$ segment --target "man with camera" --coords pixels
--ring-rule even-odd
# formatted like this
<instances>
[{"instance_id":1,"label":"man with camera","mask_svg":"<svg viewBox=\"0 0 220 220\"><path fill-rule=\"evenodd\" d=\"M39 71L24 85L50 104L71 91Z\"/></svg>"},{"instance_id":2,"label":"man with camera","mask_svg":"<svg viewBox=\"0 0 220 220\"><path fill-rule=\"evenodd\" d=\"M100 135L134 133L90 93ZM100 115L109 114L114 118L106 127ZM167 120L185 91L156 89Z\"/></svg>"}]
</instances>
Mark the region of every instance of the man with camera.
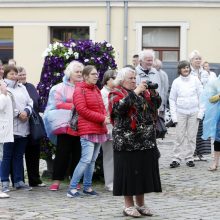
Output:
<instances>
[{"instance_id":1,"label":"man with camera","mask_svg":"<svg viewBox=\"0 0 220 220\"><path fill-rule=\"evenodd\" d=\"M141 83L142 81L146 81L147 84L149 89L156 89L159 94L161 93L161 80L158 71L154 68L152 67L154 62L155 54L153 50L152 49L148 49L146 50L142 50L139 54L139 59L140 63L139 64L136 68L137 75L136 78L137 85Z\"/></svg>"}]
</instances>

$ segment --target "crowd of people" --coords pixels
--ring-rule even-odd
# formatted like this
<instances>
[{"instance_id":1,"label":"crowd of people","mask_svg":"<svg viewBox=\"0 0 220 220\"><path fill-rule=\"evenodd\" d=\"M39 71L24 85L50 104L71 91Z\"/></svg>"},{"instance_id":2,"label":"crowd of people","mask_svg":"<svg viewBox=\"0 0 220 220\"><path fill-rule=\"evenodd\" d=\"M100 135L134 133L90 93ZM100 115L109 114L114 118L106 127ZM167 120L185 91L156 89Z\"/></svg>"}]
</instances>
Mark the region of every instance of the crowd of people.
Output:
<instances>
[{"instance_id":1,"label":"crowd of people","mask_svg":"<svg viewBox=\"0 0 220 220\"><path fill-rule=\"evenodd\" d=\"M98 192L92 187L92 181L96 160L101 148L103 153L103 161L105 189L112 192L114 196L124 196L124 215L133 217L152 216L152 212L145 203L144 193L162 192L159 169L160 152L157 146L156 133L156 123L158 116L165 118L165 111L169 102L172 120L176 128L176 141L171 161L170 168L176 168L180 166L182 160L185 160L187 167L195 167L194 160L196 156L201 159L202 155L211 153L211 139L214 140L214 161L209 170L213 171L217 170L220 152L220 77L210 70L208 62L202 62L202 58L199 52L195 50L189 55L189 61L184 60L179 62L177 68L178 76L172 83L169 95L169 82L167 73L163 71L161 61L155 58L155 52L148 48L133 56L132 65L128 65L119 70L107 70L102 78L102 90L96 85L99 78L99 74L95 66L89 65L85 66L77 61L73 61L68 64L64 71L63 81L51 88L46 108L43 114L43 119L46 132L49 139L56 147L52 178L52 183L48 189L52 191L58 191L61 183L67 175L71 179L67 192L67 197L72 198L80 197L84 194L91 196L99 196ZM39 172L40 148L40 140L33 141L30 134L29 118L33 111L39 112L39 96L35 86L26 81L26 70L22 67L17 66L14 60L10 59L7 65L0 64L0 124L1 128L0 133L0 176L2 184L2 190L0 198L8 198L10 189L10 178L13 187L18 190L30 190L34 187L43 187L47 185L42 182ZM25 183L23 159L24 155L27 169L28 184ZM77 117L77 126L72 126L70 122L72 114ZM79 183L82 178L82 187Z\"/></svg>"}]
</instances>

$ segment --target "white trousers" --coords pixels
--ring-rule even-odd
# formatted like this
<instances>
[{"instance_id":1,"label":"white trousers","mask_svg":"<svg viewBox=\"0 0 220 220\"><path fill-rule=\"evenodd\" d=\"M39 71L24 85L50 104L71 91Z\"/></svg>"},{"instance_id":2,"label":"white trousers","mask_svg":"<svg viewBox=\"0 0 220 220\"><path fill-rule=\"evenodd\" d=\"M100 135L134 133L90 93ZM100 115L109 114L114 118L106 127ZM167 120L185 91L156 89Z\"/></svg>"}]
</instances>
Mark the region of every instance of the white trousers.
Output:
<instances>
[{"instance_id":1,"label":"white trousers","mask_svg":"<svg viewBox=\"0 0 220 220\"><path fill-rule=\"evenodd\" d=\"M187 163L189 161L194 161L193 156L196 146L196 137L198 129L199 122L197 118L198 112L189 115L177 113L177 118L178 122L176 126L176 144L173 150L173 161L175 161L180 162L183 157Z\"/></svg>"},{"instance_id":2,"label":"white trousers","mask_svg":"<svg viewBox=\"0 0 220 220\"><path fill-rule=\"evenodd\" d=\"M105 188L112 191L113 187L113 150L112 141L107 141L104 143L102 143L103 159L104 179L105 181Z\"/></svg>"}]
</instances>

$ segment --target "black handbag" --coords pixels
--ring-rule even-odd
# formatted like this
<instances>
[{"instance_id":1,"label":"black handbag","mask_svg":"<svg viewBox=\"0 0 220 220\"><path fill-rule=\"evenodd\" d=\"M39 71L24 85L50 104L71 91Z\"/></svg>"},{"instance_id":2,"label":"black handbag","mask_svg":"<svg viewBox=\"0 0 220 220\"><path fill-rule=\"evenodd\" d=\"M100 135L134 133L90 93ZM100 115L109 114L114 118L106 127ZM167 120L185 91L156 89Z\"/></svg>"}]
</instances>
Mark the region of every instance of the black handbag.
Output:
<instances>
[{"instance_id":1,"label":"black handbag","mask_svg":"<svg viewBox=\"0 0 220 220\"><path fill-rule=\"evenodd\" d=\"M42 118L39 114L40 113L36 112L33 108L32 110L32 114L31 114L29 119L30 131L30 136L33 141L36 141L47 136L46 133L44 125Z\"/></svg>"},{"instance_id":2,"label":"black handbag","mask_svg":"<svg viewBox=\"0 0 220 220\"><path fill-rule=\"evenodd\" d=\"M162 117L158 116L157 118L156 125L156 138L163 138L161 139L165 138L165 136L167 132L167 128L166 128L164 119Z\"/></svg>"},{"instance_id":3,"label":"black handbag","mask_svg":"<svg viewBox=\"0 0 220 220\"><path fill-rule=\"evenodd\" d=\"M72 130L77 131L78 129L78 114L75 107L71 110L71 111L70 128L71 126Z\"/></svg>"}]
</instances>

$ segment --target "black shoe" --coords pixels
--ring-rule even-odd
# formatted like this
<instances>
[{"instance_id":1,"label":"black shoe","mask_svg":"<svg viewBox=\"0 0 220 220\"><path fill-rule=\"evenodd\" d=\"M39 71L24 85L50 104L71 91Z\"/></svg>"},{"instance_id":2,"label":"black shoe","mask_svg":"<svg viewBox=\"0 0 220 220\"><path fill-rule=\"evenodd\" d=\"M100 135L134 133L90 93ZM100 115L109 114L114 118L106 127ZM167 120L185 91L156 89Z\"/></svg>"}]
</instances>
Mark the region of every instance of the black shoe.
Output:
<instances>
[{"instance_id":1,"label":"black shoe","mask_svg":"<svg viewBox=\"0 0 220 220\"><path fill-rule=\"evenodd\" d=\"M181 164L176 161L172 161L171 165L170 163L170 168L176 168L180 166L180 165Z\"/></svg>"},{"instance_id":2,"label":"black shoe","mask_svg":"<svg viewBox=\"0 0 220 220\"><path fill-rule=\"evenodd\" d=\"M185 164L189 167L194 167L195 165L193 161L189 161Z\"/></svg>"}]
</instances>

